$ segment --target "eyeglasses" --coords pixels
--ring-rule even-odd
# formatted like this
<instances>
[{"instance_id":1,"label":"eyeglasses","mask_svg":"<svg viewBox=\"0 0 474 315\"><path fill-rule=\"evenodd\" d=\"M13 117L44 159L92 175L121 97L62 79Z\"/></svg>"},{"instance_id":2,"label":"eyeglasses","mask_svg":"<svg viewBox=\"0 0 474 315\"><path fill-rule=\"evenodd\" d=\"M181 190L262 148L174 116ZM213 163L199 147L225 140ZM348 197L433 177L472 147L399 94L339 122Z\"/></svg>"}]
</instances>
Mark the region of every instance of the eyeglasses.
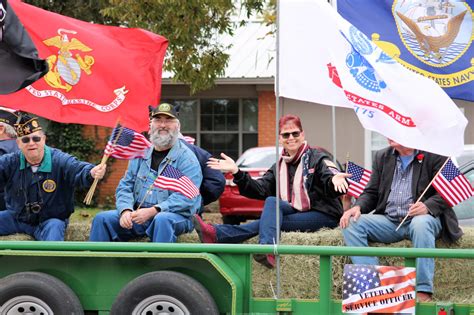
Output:
<instances>
[{"instance_id":1,"label":"eyeglasses","mask_svg":"<svg viewBox=\"0 0 474 315\"><path fill-rule=\"evenodd\" d=\"M178 120L174 119L159 119L155 118L152 120L156 123L162 125L160 124L170 125L176 122Z\"/></svg>"},{"instance_id":2,"label":"eyeglasses","mask_svg":"<svg viewBox=\"0 0 474 315\"><path fill-rule=\"evenodd\" d=\"M282 133L279 135L281 135L283 139L287 139L291 136L290 135L294 138L298 138L300 136L301 132L302 131L295 131L293 132Z\"/></svg>"},{"instance_id":3,"label":"eyeglasses","mask_svg":"<svg viewBox=\"0 0 474 315\"><path fill-rule=\"evenodd\" d=\"M28 144L31 140L36 143L40 142L42 139L42 137L38 136L34 136L30 137L26 136L21 138L21 142L25 144Z\"/></svg>"}]
</instances>

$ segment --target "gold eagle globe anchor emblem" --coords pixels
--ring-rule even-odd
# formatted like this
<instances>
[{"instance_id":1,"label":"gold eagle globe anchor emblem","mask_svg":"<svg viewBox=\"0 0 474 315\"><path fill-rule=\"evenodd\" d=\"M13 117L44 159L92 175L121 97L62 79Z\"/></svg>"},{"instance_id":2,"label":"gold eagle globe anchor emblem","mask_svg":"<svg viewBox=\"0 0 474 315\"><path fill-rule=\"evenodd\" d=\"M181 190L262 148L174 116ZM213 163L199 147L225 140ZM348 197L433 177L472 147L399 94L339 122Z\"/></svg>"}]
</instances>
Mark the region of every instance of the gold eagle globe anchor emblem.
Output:
<instances>
[{"instance_id":1,"label":"gold eagle globe anchor emblem","mask_svg":"<svg viewBox=\"0 0 474 315\"><path fill-rule=\"evenodd\" d=\"M74 57L72 51L77 50L81 52L89 52L93 50L75 38L69 39L68 34L77 34L77 31L63 29L59 29L57 36L44 40L43 43L48 46L53 46L59 48L57 55L51 55L46 58L50 71L43 77L47 84L54 88L63 89L69 92L80 80L82 69L88 76L92 73L91 68L94 63L94 58L89 55L84 55L84 57L77 52Z\"/></svg>"}]
</instances>

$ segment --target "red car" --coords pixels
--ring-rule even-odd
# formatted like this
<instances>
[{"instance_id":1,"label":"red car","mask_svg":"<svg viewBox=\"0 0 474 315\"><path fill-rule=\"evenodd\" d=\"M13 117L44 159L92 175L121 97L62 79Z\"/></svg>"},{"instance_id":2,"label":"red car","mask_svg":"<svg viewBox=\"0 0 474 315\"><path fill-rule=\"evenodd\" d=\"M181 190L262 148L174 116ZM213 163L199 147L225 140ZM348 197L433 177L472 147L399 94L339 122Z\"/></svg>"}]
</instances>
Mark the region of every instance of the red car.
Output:
<instances>
[{"instance_id":1,"label":"red car","mask_svg":"<svg viewBox=\"0 0 474 315\"><path fill-rule=\"evenodd\" d=\"M237 185L233 183L233 176L229 173L225 174L226 180L226 185L224 191L219 200L220 211L222 215L224 224L239 224L249 219L259 218L264 204L264 200L251 199L240 195ZM276 161L276 154L275 147L255 147L245 151L236 162L240 170L248 172L254 178L260 178ZM325 152L332 158L332 154L320 147L313 147ZM342 169L338 161L339 168Z\"/></svg>"}]
</instances>

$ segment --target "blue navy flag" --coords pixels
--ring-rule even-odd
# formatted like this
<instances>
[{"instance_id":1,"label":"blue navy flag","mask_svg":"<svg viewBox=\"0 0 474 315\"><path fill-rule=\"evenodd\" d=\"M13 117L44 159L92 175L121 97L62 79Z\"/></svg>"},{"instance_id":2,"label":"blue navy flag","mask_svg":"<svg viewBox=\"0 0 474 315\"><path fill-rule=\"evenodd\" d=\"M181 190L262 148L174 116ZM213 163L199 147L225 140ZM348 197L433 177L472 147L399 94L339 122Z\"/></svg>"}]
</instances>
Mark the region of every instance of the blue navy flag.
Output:
<instances>
[{"instance_id":1,"label":"blue navy flag","mask_svg":"<svg viewBox=\"0 0 474 315\"><path fill-rule=\"evenodd\" d=\"M15 92L31 84L46 74L49 70L48 66L45 60L39 58L37 50L30 37L6 0L0 0L0 94L7 94Z\"/></svg>"},{"instance_id":2,"label":"blue navy flag","mask_svg":"<svg viewBox=\"0 0 474 315\"><path fill-rule=\"evenodd\" d=\"M424 76L432 79L440 85L450 97L474 102L474 64L471 60L474 53L474 46L471 40L473 33L473 14L474 0L434 0L430 1L408 0L387 0L383 1L363 0L337 0L337 10L342 16L362 32L390 56L409 69Z\"/></svg>"}]
</instances>

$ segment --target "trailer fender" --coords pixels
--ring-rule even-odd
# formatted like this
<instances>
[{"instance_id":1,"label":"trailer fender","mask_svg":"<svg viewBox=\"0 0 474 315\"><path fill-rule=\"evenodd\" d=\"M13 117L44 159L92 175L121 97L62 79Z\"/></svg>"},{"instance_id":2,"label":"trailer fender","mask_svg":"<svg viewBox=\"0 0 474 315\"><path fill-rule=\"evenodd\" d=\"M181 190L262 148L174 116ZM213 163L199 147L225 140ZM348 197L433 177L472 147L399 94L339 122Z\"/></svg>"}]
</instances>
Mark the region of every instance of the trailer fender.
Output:
<instances>
[{"instance_id":1,"label":"trailer fender","mask_svg":"<svg viewBox=\"0 0 474 315\"><path fill-rule=\"evenodd\" d=\"M76 294L66 285L58 279L50 275L39 272L19 272L0 279L0 315L28 313L29 314L42 314L46 315L61 314L84 315L82 306Z\"/></svg>"}]
</instances>

